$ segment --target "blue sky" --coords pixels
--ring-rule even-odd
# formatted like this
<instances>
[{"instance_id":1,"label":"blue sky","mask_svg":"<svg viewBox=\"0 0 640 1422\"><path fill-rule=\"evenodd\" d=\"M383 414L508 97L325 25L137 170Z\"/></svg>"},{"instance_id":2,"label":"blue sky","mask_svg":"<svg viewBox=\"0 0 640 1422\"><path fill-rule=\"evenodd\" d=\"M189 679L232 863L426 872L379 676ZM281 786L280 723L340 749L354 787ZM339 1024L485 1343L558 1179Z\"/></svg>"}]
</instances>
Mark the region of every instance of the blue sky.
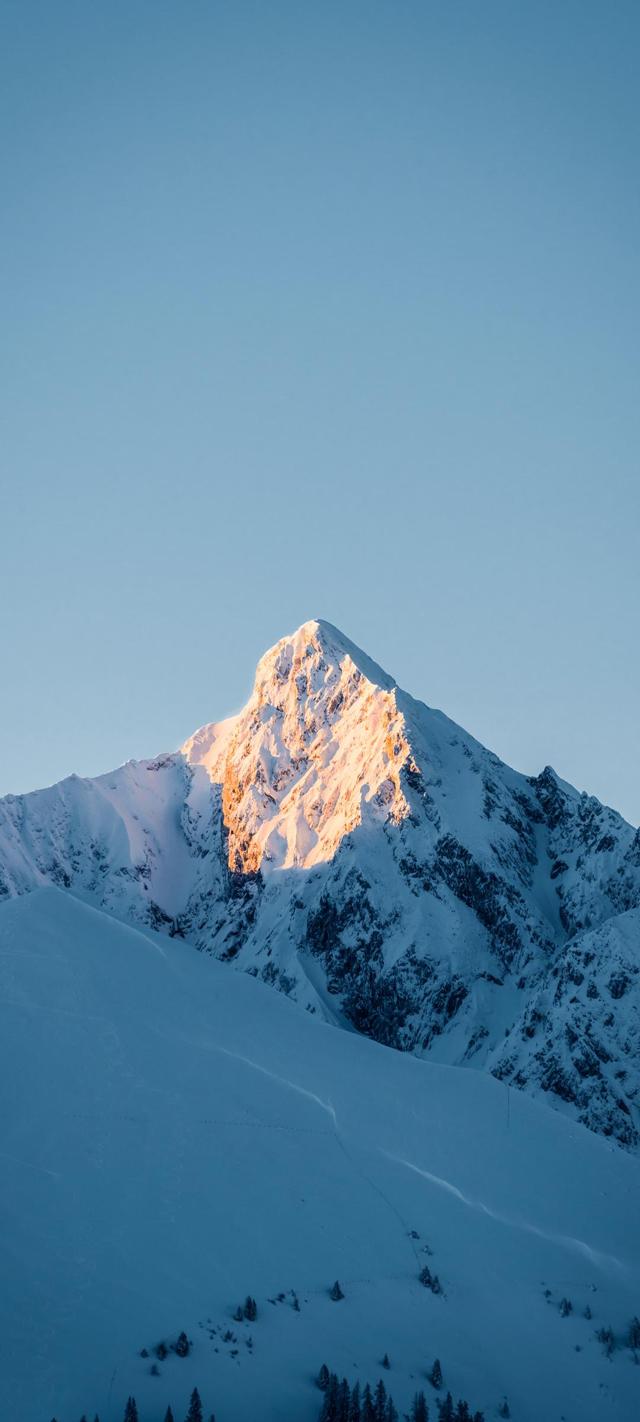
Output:
<instances>
[{"instance_id":1,"label":"blue sky","mask_svg":"<svg viewBox=\"0 0 640 1422\"><path fill-rule=\"evenodd\" d=\"M423 700L445 711L525 772L552 763L560 773L640 821L640 767L637 754L639 562L639 7L624 3L348 3L171 3L4 0L0 12L1 299L0 457L2 461L0 792L17 791L175 746L199 724L240 706L263 648L312 615L332 620Z\"/></svg>"}]
</instances>

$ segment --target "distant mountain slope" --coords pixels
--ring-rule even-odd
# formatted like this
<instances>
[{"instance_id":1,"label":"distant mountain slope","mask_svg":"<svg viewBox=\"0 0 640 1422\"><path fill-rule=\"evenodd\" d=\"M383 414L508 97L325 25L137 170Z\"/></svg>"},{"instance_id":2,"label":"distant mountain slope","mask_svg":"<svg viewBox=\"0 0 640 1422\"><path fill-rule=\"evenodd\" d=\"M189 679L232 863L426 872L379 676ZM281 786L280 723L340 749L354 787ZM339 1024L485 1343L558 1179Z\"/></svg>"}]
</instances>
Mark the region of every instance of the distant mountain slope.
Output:
<instances>
[{"instance_id":1,"label":"distant mountain slope","mask_svg":"<svg viewBox=\"0 0 640 1422\"><path fill-rule=\"evenodd\" d=\"M495 1072L631 1147L639 1142L639 975L640 835L616 813L561 781L549 767L531 780L510 769L445 716L414 700L334 627L311 621L273 647L258 664L252 697L240 715L203 727L175 754L127 766L95 780L72 779L43 792L0 800L0 898L52 883L68 888L127 921L164 929L280 988L304 1007L407 1051ZM592 934L584 992L579 1010L568 987L585 934ZM624 990L611 989L612 963L624 960Z\"/></svg>"},{"instance_id":2,"label":"distant mountain slope","mask_svg":"<svg viewBox=\"0 0 640 1422\"><path fill-rule=\"evenodd\" d=\"M623 1141L633 1141L640 1108L640 908L608 919L601 927L577 934L566 947L535 993L530 996L492 1068L494 1074L524 1089L538 1088L568 1103L593 1130L616 1135Z\"/></svg>"},{"instance_id":3,"label":"distant mountain slope","mask_svg":"<svg viewBox=\"0 0 640 1422\"><path fill-rule=\"evenodd\" d=\"M139 1400L141 1422L155 1422L170 1401L179 1419L195 1383L221 1422L315 1422L322 1397L312 1382L322 1361L348 1378L377 1381L385 1352L392 1363L384 1378L402 1412L418 1387L436 1398L425 1376L438 1356L447 1387L493 1419L506 1394L514 1422L632 1422L639 1376L623 1336L640 1296L639 1161L485 1074L417 1060L315 1020L246 975L229 972L175 940L133 930L55 888L0 905L0 957L2 1169L0 1176L2 1390L4 1413L23 1422L76 1422L81 1413L119 1422L129 1392ZM155 1360L153 1345L185 1329L194 1343L189 1357ZM231 1315L248 1293L257 1299L257 1320L237 1323ZM426 1262L444 1291L436 1296L417 1279ZM609 1359L595 1333L611 1325L617 1346ZM337 1304L328 1295L337 1275L346 1297Z\"/></svg>"}]
</instances>

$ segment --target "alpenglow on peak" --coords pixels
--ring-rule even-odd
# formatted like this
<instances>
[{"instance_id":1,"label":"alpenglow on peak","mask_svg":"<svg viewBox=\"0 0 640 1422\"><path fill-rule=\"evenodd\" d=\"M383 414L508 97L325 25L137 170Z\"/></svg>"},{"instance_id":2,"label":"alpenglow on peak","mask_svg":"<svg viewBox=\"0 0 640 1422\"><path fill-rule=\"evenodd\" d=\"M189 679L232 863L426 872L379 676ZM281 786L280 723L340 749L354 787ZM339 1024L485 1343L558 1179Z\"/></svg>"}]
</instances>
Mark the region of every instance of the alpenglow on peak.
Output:
<instances>
[{"instance_id":1,"label":"alpenglow on peak","mask_svg":"<svg viewBox=\"0 0 640 1422\"><path fill-rule=\"evenodd\" d=\"M230 868L244 873L271 868L310 867L332 857L342 839L368 816L398 820L409 813L401 782L401 769L412 758L404 718L397 705L395 681L331 624L313 619L274 645L258 662L252 694L245 708L235 717L202 728L183 745L182 752L190 764L204 766L212 782L221 785L224 821L227 830Z\"/></svg>"}]
</instances>

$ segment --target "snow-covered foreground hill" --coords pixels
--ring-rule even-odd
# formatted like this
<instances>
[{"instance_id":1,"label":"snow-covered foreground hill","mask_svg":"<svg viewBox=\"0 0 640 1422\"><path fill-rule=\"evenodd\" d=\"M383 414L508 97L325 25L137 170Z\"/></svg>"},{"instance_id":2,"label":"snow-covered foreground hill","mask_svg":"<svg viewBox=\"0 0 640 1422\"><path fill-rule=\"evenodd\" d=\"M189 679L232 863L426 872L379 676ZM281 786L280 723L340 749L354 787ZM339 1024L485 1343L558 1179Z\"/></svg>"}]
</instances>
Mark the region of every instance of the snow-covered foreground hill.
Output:
<instances>
[{"instance_id":1,"label":"snow-covered foreground hill","mask_svg":"<svg viewBox=\"0 0 640 1422\"><path fill-rule=\"evenodd\" d=\"M442 714L414 700L335 628L316 620L283 639L259 661L252 697L238 716L202 727L174 754L128 764L98 779L71 778L39 793L0 799L0 900L53 883L124 920L176 936L280 989L301 1007L419 1056L489 1072L631 1148L640 1140L640 833L597 800L566 785L549 767L533 779L516 773Z\"/></svg>"},{"instance_id":2,"label":"snow-covered foreground hill","mask_svg":"<svg viewBox=\"0 0 640 1422\"><path fill-rule=\"evenodd\" d=\"M621 1337L640 1304L640 1164L629 1154L491 1076L417 1058L324 1023L245 974L233 973L178 940L130 928L57 889L43 889L0 905L2 1153L0 1384L3 1416L21 1422L77 1422L82 1412L119 1422L129 1392L138 1399L142 1422L157 1422L169 1401L180 1419L194 1383L220 1422L314 1422L322 1399L312 1380L322 1362L350 1379L377 1380L385 1351L392 1365L384 1380L402 1410L438 1356L447 1386L493 1419L506 1395L514 1422L634 1422L640 1405L640 1370ZM169 1355L152 1376L153 1346L185 1329L194 1345L187 1359ZM258 1302L256 1323L234 1322L233 1311L248 1293ZM594 1331L612 1327L617 1347L608 1358ZM437 1296L418 1281L426 1263L444 1291ZM328 1289L338 1277L346 1298L332 1302Z\"/></svg>"}]
</instances>

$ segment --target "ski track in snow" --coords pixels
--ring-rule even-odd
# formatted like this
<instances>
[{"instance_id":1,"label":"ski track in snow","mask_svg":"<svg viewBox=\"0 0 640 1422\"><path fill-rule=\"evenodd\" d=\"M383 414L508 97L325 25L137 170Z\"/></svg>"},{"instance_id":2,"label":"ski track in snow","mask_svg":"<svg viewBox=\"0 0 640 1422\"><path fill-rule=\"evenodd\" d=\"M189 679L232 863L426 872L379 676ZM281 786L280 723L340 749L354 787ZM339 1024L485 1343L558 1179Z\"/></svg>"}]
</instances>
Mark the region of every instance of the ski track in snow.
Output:
<instances>
[{"instance_id":1,"label":"ski track in snow","mask_svg":"<svg viewBox=\"0 0 640 1422\"><path fill-rule=\"evenodd\" d=\"M529 1222L512 1218L492 1208L484 1202L468 1196L454 1184L415 1164L380 1148L379 1153L395 1163L400 1164L451 1195L465 1205L507 1227L517 1229L581 1255L597 1267L604 1269L611 1267L627 1273L627 1266L617 1257L595 1250L585 1242L569 1235L557 1234L543 1229ZM328 1114L333 1124L338 1145L348 1160L351 1166L389 1208L410 1238L409 1226L393 1203L382 1190L355 1162L352 1155L341 1134L335 1109L332 1104L287 1078L282 1077L245 1056L216 1045L214 1049L229 1057L240 1061L283 1086L312 1101ZM418 1253L413 1246L414 1257L418 1260Z\"/></svg>"},{"instance_id":2,"label":"ski track in snow","mask_svg":"<svg viewBox=\"0 0 640 1422\"><path fill-rule=\"evenodd\" d=\"M591 1263L601 1268L612 1266L621 1271L627 1272L627 1266L616 1257L593 1249L585 1242L572 1236L553 1233L531 1223L513 1218L493 1209L482 1201L472 1199L451 1182L446 1180L402 1158L383 1150L380 1152L396 1163L402 1165L453 1196L468 1207L487 1216L500 1224L529 1233L550 1243L581 1254Z\"/></svg>"},{"instance_id":3,"label":"ski track in snow","mask_svg":"<svg viewBox=\"0 0 640 1422\"><path fill-rule=\"evenodd\" d=\"M23 1000L1 996L0 1003L9 1007L14 1007L26 1011L40 1012L78 1019L84 1022L100 1023L108 1026L112 1025L110 1018L71 1009L54 1006L50 1004L38 1002L31 998Z\"/></svg>"},{"instance_id":4,"label":"ski track in snow","mask_svg":"<svg viewBox=\"0 0 640 1422\"><path fill-rule=\"evenodd\" d=\"M281 1076L242 1054L227 1049L216 1044L212 1044L212 1049L232 1059L237 1060L259 1072L268 1078L313 1102L326 1112L337 1131L337 1118L333 1104L324 1101L316 1094Z\"/></svg>"},{"instance_id":5,"label":"ski track in snow","mask_svg":"<svg viewBox=\"0 0 640 1422\"><path fill-rule=\"evenodd\" d=\"M573 1252L580 1254L595 1266L605 1270L611 1267L627 1273L627 1266L615 1256L595 1250L585 1242L572 1236L553 1233L529 1222L512 1218L492 1208L483 1201L471 1198L453 1183L379 1147L379 1153L395 1163L400 1164L451 1195L466 1206L510 1228L518 1229ZM287 1078L281 1076L242 1054L214 1044L213 1049L252 1068L268 1078L313 1102L328 1115L333 1124L337 1143L353 1169L390 1209L410 1240L412 1251L417 1262L421 1262L412 1240L408 1223L385 1193L354 1160L350 1149L344 1141L333 1104Z\"/></svg>"},{"instance_id":6,"label":"ski track in snow","mask_svg":"<svg viewBox=\"0 0 640 1422\"><path fill-rule=\"evenodd\" d=\"M310 1100L328 1114L333 1125L336 1142L351 1168L383 1202L392 1213L409 1241L412 1253L417 1264L421 1263L411 1233L408 1223L394 1204L385 1193L355 1161L351 1150L345 1141L339 1126L337 1115L333 1103L325 1101L317 1095L287 1078L282 1077L243 1055L216 1045L216 1050L233 1059L241 1061L281 1085Z\"/></svg>"},{"instance_id":7,"label":"ski track in snow","mask_svg":"<svg viewBox=\"0 0 640 1422\"><path fill-rule=\"evenodd\" d=\"M352 1170L379 1197L394 1216L408 1242L414 1259L419 1267L421 1262L408 1223L394 1204L385 1193L356 1162L340 1131L337 1115L333 1104L288 1078L282 1076L243 1054L214 1043L206 1043L209 1049L245 1065L278 1084L310 1101L328 1115L333 1127L333 1134L337 1145ZM255 1128L280 1129L299 1134L319 1134L303 1127L294 1127L255 1121L241 1122L223 1122L214 1124L246 1125ZM346 1281L350 1284L372 1282L370 1278L350 1278ZM383 1276L389 1279L402 1279L404 1274ZM306 1292L317 1293L321 1291L311 1289Z\"/></svg>"},{"instance_id":8,"label":"ski track in snow","mask_svg":"<svg viewBox=\"0 0 640 1422\"><path fill-rule=\"evenodd\" d=\"M4 1152L0 1152L0 1158L10 1162L23 1168L39 1172L57 1180L63 1178L60 1172L54 1171L39 1164L30 1161L26 1161L14 1155Z\"/></svg>"}]
</instances>

